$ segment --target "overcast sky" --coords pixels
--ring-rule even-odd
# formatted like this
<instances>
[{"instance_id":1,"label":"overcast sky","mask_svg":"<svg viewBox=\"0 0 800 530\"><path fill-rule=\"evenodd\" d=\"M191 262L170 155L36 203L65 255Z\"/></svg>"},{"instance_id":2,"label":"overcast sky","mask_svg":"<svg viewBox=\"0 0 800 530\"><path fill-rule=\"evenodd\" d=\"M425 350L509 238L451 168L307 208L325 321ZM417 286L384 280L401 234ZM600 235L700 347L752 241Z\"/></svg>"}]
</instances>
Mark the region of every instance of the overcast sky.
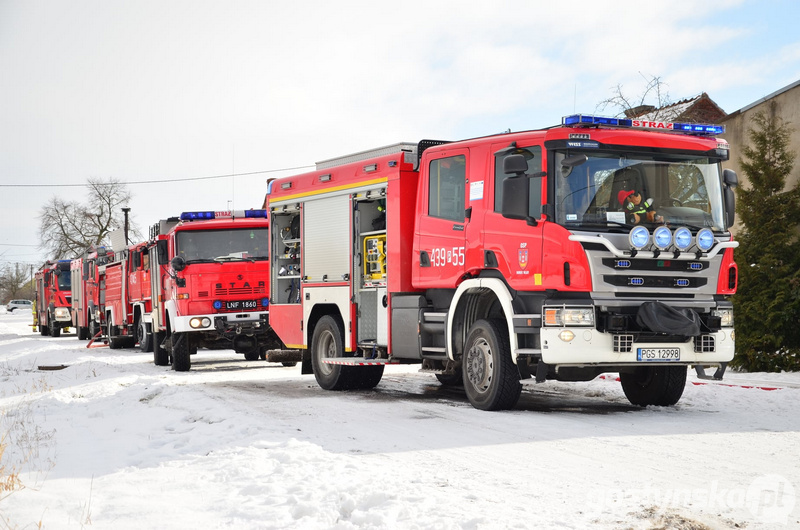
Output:
<instances>
[{"instance_id":1,"label":"overcast sky","mask_svg":"<svg viewBox=\"0 0 800 530\"><path fill-rule=\"evenodd\" d=\"M90 176L130 182L132 219L146 234L146 226L185 210L259 207L264 199L266 178L302 171L269 171L313 165L316 161L397 142L430 138L450 140L550 126L574 111L589 113L620 84L628 95L641 95L646 78L660 76L674 102L704 92L730 113L800 79L800 2L782 1L540 1L283 1L0 0L0 195L4 199L0 228L0 264L18 262L38 264L50 257L38 250L38 212L52 195L82 201L83 185ZM199 180L179 180L254 172L258 174Z\"/></svg>"}]
</instances>

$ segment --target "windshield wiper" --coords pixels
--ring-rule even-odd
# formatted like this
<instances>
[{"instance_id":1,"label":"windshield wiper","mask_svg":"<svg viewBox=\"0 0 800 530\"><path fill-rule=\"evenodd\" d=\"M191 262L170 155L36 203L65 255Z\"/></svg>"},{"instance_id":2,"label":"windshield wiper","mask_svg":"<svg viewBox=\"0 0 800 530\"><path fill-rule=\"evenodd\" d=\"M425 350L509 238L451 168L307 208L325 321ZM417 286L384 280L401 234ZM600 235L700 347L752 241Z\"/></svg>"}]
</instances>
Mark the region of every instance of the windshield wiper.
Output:
<instances>
[{"instance_id":1,"label":"windshield wiper","mask_svg":"<svg viewBox=\"0 0 800 530\"><path fill-rule=\"evenodd\" d=\"M205 258L192 258L194 259L189 259L185 260L186 265L187 264L198 263L215 263L215 259Z\"/></svg>"}]
</instances>

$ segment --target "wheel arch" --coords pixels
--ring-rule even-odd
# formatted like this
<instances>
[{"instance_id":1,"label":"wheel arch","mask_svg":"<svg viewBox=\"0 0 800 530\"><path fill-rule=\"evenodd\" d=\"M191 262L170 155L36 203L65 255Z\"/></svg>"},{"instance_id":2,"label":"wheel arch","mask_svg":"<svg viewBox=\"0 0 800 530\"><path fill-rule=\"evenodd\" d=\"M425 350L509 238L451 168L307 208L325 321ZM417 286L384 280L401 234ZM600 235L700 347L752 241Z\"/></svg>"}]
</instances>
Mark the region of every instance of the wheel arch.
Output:
<instances>
[{"instance_id":1,"label":"wheel arch","mask_svg":"<svg viewBox=\"0 0 800 530\"><path fill-rule=\"evenodd\" d=\"M478 320L483 319L499 318L505 321L508 328L508 334L512 361L516 364L517 360L514 354L518 346L517 338L514 332L513 323L513 298L507 286L500 278L477 278L463 281L457 289L451 302L447 317L447 332L446 343L448 359L454 360L463 353L463 346L472 325Z\"/></svg>"},{"instance_id":2,"label":"wheel arch","mask_svg":"<svg viewBox=\"0 0 800 530\"><path fill-rule=\"evenodd\" d=\"M330 303L323 304L316 304L312 309L305 323L306 337L306 344L310 349L313 338L314 330L317 324L322 317L328 315L336 319L344 334L342 338L345 345L348 330L344 329L344 320L338 305Z\"/></svg>"}]
</instances>

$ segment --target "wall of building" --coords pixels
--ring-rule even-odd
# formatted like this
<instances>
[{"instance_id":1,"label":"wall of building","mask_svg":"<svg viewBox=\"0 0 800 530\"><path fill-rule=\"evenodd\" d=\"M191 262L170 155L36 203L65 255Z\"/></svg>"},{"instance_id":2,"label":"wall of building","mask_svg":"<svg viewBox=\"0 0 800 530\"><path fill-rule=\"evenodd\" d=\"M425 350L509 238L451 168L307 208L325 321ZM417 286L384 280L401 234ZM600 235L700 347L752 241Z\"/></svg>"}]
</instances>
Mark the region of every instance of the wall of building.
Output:
<instances>
[{"instance_id":1,"label":"wall of building","mask_svg":"<svg viewBox=\"0 0 800 530\"><path fill-rule=\"evenodd\" d=\"M751 116L760 111L769 112L770 102L775 101L777 115L788 123L794 129L790 138L790 150L794 152L796 160L793 170L787 178L787 189L800 183L800 81L797 81L744 108L727 115L720 123L725 125L726 131L721 137L729 142L731 150L731 159L723 167L733 169L738 174L740 185L748 186L747 177L741 169L740 162L742 155L742 147L750 143L748 131L753 125ZM737 232L739 221L732 231Z\"/></svg>"}]
</instances>

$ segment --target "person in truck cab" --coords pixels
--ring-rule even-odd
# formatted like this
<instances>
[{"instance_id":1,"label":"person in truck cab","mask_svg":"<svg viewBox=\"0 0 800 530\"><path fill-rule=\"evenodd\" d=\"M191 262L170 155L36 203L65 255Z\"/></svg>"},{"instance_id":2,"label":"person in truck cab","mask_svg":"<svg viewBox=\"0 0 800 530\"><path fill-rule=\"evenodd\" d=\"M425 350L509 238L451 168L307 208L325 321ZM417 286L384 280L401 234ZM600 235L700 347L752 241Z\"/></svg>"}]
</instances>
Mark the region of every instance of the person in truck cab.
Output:
<instances>
[{"instance_id":1,"label":"person in truck cab","mask_svg":"<svg viewBox=\"0 0 800 530\"><path fill-rule=\"evenodd\" d=\"M650 223L663 221L662 216L657 216L653 206L653 200L649 198L644 200L639 192L635 190L621 190L618 194L618 200L625 212L627 221L631 224L638 224L645 220Z\"/></svg>"}]
</instances>

